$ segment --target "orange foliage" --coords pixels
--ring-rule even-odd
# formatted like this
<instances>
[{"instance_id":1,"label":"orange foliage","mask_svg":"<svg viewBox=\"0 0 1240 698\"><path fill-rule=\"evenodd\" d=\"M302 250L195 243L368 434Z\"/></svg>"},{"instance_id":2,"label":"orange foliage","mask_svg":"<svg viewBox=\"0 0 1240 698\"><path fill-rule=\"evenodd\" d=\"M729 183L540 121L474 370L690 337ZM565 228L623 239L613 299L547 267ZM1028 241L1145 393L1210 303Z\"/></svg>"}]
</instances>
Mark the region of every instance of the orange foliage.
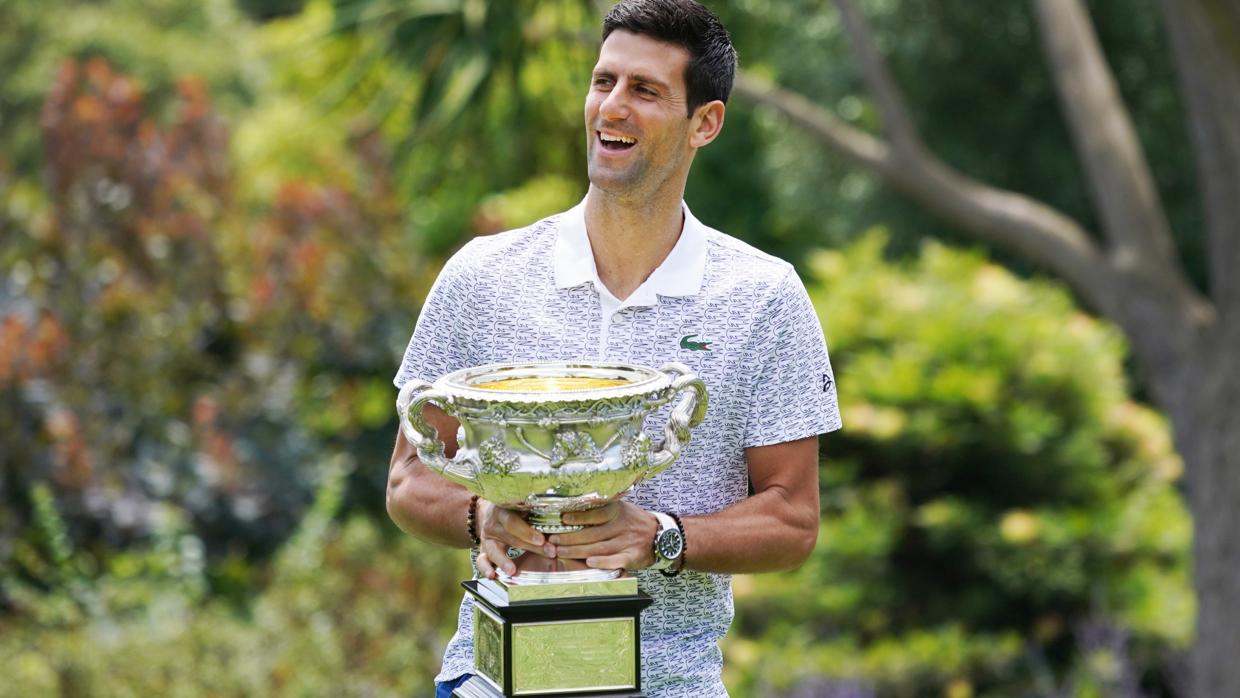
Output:
<instances>
[{"instance_id":1,"label":"orange foliage","mask_svg":"<svg viewBox=\"0 0 1240 698\"><path fill-rule=\"evenodd\" d=\"M11 312L0 323L0 384L20 382L45 373L55 364L63 358L68 345L68 336L61 322L49 312L44 312L32 326L17 312Z\"/></svg>"},{"instance_id":2,"label":"orange foliage","mask_svg":"<svg viewBox=\"0 0 1240 698\"><path fill-rule=\"evenodd\" d=\"M286 181L262 214L234 205L228 131L213 108L207 84L192 77L179 81L170 104L154 105L139 83L99 58L62 63L41 110L48 208L41 216L46 233L24 239L18 257L32 269L20 310L0 316L0 388L11 388L18 399L0 404L0 431L24 447L0 462L26 481L52 481L69 516L116 528L140 532L144 523L130 516L115 518L99 501L168 498L212 520L247 519L246 534L254 541L281 536L267 513L287 525L312 483L322 437L353 438L359 431L357 390L336 390L363 372L370 382L391 371L392 356L380 342L409 329L416 300L410 291L424 269L402 241L401 204L391 185L383 143L371 136L359 139L357 157L341 154L354 170L343 185ZM0 516L0 543L13 536Z\"/></svg>"}]
</instances>

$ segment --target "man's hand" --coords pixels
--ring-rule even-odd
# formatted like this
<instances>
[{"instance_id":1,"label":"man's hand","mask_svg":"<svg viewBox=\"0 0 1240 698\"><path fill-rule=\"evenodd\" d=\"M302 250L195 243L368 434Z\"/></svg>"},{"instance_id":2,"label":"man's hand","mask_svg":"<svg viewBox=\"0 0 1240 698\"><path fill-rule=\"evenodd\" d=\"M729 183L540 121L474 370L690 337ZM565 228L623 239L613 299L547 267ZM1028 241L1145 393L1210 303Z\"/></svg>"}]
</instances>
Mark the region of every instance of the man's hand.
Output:
<instances>
[{"instance_id":1,"label":"man's hand","mask_svg":"<svg viewBox=\"0 0 1240 698\"><path fill-rule=\"evenodd\" d=\"M557 557L584 560L589 567L599 569L621 569L634 570L646 568L654 564L653 542L659 526L658 521L654 514L627 501L616 500L603 507L587 511L567 513L561 516L565 524L586 525L582 531L550 535L549 540Z\"/></svg>"},{"instance_id":2,"label":"man's hand","mask_svg":"<svg viewBox=\"0 0 1240 698\"><path fill-rule=\"evenodd\" d=\"M516 566L507 554L510 547L519 548L549 557L556 557L555 546L548 543L543 534L532 527L519 512L500 507L487 500L480 498L477 503L476 517L479 524L480 552L476 563L480 572L488 578L496 579L498 568L511 576L517 573Z\"/></svg>"}]
</instances>

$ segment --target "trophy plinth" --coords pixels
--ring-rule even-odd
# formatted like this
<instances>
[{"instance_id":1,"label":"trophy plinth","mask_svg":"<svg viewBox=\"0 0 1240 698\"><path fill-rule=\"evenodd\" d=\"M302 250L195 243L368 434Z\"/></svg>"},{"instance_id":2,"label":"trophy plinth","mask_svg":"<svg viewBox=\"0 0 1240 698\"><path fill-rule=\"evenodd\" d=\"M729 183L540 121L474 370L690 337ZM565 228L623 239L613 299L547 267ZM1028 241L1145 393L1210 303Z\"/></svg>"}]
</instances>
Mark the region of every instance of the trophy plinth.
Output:
<instances>
[{"instance_id":1,"label":"trophy plinth","mask_svg":"<svg viewBox=\"0 0 1240 698\"><path fill-rule=\"evenodd\" d=\"M635 577L623 577L613 580L572 583L552 583L509 586L493 580L470 580L461 584L475 600L474 624L475 678L457 690L456 696L590 696L599 697L640 696L640 612L653 601L638 589Z\"/></svg>"},{"instance_id":2,"label":"trophy plinth","mask_svg":"<svg viewBox=\"0 0 1240 698\"><path fill-rule=\"evenodd\" d=\"M707 411L706 385L681 364L669 363L658 369L620 363L551 362L489 365L452 372L433 383L411 381L402 387L397 403L402 431L427 467L501 507L525 512L531 525L547 535L581 529L562 522L561 514L600 507L620 497L635 484L670 467ZM632 577L615 570L594 570L578 560L557 560L526 552L516 559L518 575L497 580L471 580L462 583L474 600L474 652L476 676L453 693L462 698L530 696L641 697L639 612L652 602ZM456 456L447 459L442 441L423 418L422 408L430 403L459 421ZM670 412L661 442L655 444L642 430L649 413L680 398Z\"/></svg>"}]
</instances>

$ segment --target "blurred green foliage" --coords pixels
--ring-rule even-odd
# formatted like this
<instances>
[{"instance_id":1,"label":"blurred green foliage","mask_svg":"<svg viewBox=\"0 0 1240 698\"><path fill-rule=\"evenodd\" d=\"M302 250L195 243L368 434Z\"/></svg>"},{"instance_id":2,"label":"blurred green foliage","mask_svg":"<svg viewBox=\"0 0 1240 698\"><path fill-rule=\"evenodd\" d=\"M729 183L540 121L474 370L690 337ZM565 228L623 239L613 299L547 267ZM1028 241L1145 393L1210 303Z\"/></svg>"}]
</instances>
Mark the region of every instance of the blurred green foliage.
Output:
<instances>
[{"instance_id":1,"label":"blurred green foliage","mask_svg":"<svg viewBox=\"0 0 1240 698\"><path fill-rule=\"evenodd\" d=\"M183 0L0 0L0 378L0 664L8 670L0 695L421 695L436 668L468 568L465 556L399 536L383 515L383 485L394 429L390 379L438 264L467 238L524 224L577 202L585 191L581 103L599 38L595 1ZM1018 280L975 254L919 244L926 234L955 234L818 150L772 114L733 102L722 138L700 154L685 197L706 222L797 262L807 275L831 343L847 430L827 439L820 548L798 573L737 579L737 622L727 642L728 680L735 695L922 696L1168 696L1192 615L1185 560L1191 530L1175 488L1180 469L1161 418L1128 397L1120 336L1078 312L1062 289ZM868 0L864 4L929 143L969 174L1042 197L1088 223L1093 216L1040 59L1027 4ZM1156 8L1102 0L1089 3L1137 124L1190 265L1201 268L1191 170ZM821 3L739 0L713 4L731 28L745 67L814 97L856 125L876 125L835 18Z\"/></svg>"},{"instance_id":2,"label":"blurred green foliage","mask_svg":"<svg viewBox=\"0 0 1240 698\"><path fill-rule=\"evenodd\" d=\"M211 99L241 74L248 53L210 50L235 72L176 77L163 106L127 68L155 60L139 53L74 58L49 67L37 121L42 156L38 168L0 168L0 218L6 233L0 253L0 396L0 433L5 434L0 485L0 552L5 560L28 533L34 515L25 495L33 482L50 481L76 540L98 556L149 537L162 504L178 507L206 543L211 563L221 562L219 585L230 587L227 561L261 561L290 533L311 498L321 464L342 453L366 462L383 462L393 431L389 378L433 272L407 231L390 173L388 147L375 133L355 133L327 118L267 119L290 101L277 78L290 70L272 58L265 90L249 103L257 122L226 116ZM382 471L366 470L355 489L372 511L382 510ZM179 14L166 2L142 20L174 23L212 8L187 1ZM230 120L247 139L268 142L257 130L288 135L277 149L234 144ZM260 49L281 39L251 28ZM233 25L225 23L207 34L220 41ZM119 22L139 7L123 4L116 9ZM51 13L78 9L52 3ZM309 153L300 146L313 141L322 145Z\"/></svg>"},{"instance_id":3,"label":"blurred green foliage","mask_svg":"<svg viewBox=\"0 0 1240 698\"><path fill-rule=\"evenodd\" d=\"M581 101L595 54L596 42L581 39L596 20L590 3L580 0L514 0L506 2L471 0L417 0L396 3L385 0L332 0L331 44L351 46L347 59L328 69L330 74L314 78L324 89L325 108L352 110L359 104L368 127L381 130L394 144L396 180L408 199L410 217L419 230L424 250L439 256L460 246L470 233L499 232L499 221L480 214L477 203L486 196L524 186L530 178L559 176L575 183L568 199L538 213L543 216L578 200L586 192L583 170L585 139L581 126Z\"/></svg>"},{"instance_id":4,"label":"blurred green foliage","mask_svg":"<svg viewBox=\"0 0 1240 698\"><path fill-rule=\"evenodd\" d=\"M422 695L438 666L447 628L454 627L460 580L469 566L465 553L422 543L362 515L338 519L347 469L337 464L330 471L297 531L274 559L262 591L241 612L219 599L204 596L202 561L197 539L174 526L164 528L148 551L119 553L87 585L67 584L63 574L50 589L32 589L4 579L7 593L18 602L18 615L0 618L0 662L6 669L0 696L18 698L59 695L88 697L313 696ZM60 526L54 509L41 510L42 525L51 531ZM79 561L71 554L58 562L70 566Z\"/></svg>"},{"instance_id":5,"label":"blurred green foliage","mask_svg":"<svg viewBox=\"0 0 1240 698\"><path fill-rule=\"evenodd\" d=\"M1191 638L1193 606L1187 566L1192 524L1175 488L1182 468L1163 418L1128 398L1122 368L1124 346L1117 331L1075 310L1065 291L1047 283L1022 281L980 256L927 242L916 262L898 265L883 261L884 234L873 232L845 249L815 253L810 264L821 285L810 290L830 340L846 429L827 438L822 478L823 525L812 559L795 574L743 579L737 585L738 621L729 646L732 682L755 695L770 695L821 677L856 680L882 696L948 695L966 689L980 696L1045 695L1047 683L1074 696L1088 695L1093 684L1105 695L1168 694L1175 678L1166 674ZM1108 653L1116 670L1100 674L1085 660L1096 652Z\"/></svg>"}]
</instances>

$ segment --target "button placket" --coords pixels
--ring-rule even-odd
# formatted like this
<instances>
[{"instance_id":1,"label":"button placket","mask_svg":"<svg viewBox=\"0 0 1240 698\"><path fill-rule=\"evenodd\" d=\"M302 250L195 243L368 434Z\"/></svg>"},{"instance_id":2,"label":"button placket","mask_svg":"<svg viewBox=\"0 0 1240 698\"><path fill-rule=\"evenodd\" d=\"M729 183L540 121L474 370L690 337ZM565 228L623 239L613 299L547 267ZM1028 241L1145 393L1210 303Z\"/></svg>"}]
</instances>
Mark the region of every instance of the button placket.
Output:
<instances>
[{"instance_id":1,"label":"button placket","mask_svg":"<svg viewBox=\"0 0 1240 698\"><path fill-rule=\"evenodd\" d=\"M644 306L624 306L615 313L607 345L608 351L608 356L617 357L625 361L633 361L637 360L632 354L633 333L637 330L637 326L642 313L650 309Z\"/></svg>"},{"instance_id":2,"label":"button placket","mask_svg":"<svg viewBox=\"0 0 1240 698\"><path fill-rule=\"evenodd\" d=\"M604 320L608 323L608 330L600 344L600 360L607 360L615 355L612 349L613 343L613 339L616 335L618 331L622 331L623 323L623 308L621 308L609 313Z\"/></svg>"}]
</instances>

